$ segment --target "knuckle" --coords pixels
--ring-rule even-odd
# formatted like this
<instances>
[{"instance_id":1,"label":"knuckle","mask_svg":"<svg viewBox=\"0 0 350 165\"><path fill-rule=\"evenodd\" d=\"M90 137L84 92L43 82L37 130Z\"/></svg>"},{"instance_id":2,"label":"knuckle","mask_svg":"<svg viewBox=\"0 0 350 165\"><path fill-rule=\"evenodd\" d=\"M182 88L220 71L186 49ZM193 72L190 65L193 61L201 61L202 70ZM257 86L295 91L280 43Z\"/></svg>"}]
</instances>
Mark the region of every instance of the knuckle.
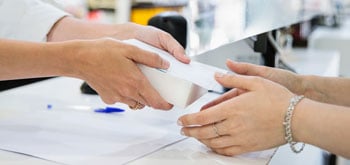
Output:
<instances>
[{"instance_id":1,"label":"knuckle","mask_svg":"<svg viewBox=\"0 0 350 165\"><path fill-rule=\"evenodd\" d=\"M206 133L205 129L198 128L200 129L197 130L197 134L196 132L198 138L202 139L203 138L207 137L207 131Z\"/></svg>"},{"instance_id":2,"label":"knuckle","mask_svg":"<svg viewBox=\"0 0 350 165\"><path fill-rule=\"evenodd\" d=\"M242 69L243 68L249 68L250 65L247 63L240 63ZM245 71L241 74L247 74L248 70L246 69L242 71Z\"/></svg>"},{"instance_id":3,"label":"knuckle","mask_svg":"<svg viewBox=\"0 0 350 165\"><path fill-rule=\"evenodd\" d=\"M169 40L173 38L172 37L169 33L163 31L161 34L162 34L165 40Z\"/></svg>"},{"instance_id":4,"label":"knuckle","mask_svg":"<svg viewBox=\"0 0 350 165\"><path fill-rule=\"evenodd\" d=\"M193 137L193 132L189 129L183 129L185 135L189 137Z\"/></svg>"},{"instance_id":5,"label":"knuckle","mask_svg":"<svg viewBox=\"0 0 350 165\"><path fill-rule=\"evenodd\" d=\"M252 81L260 84L261 82L262 84L263 80L261 77L260 77L255 76L251 77Z\"/></svg>"},{"instance_id":6,"label":"knuckle","mask_svg":"<svg viewBox=\"0 0 350 165\"><path fill-rule=\"evenodd\" d=\"M224 79L225 79L229 82L236 82L237 81L235 76L227 74L224 75Z\"/></svg>"},{"instance_id":7,"label":"knuckle","mask_svg":"<svg viewBox=\"0 0 350 165\"><path fill-rule=\"evenodd\" d=\"M269 73L270 69L271 68L259 66L260 73L259 71L258 74L259 75L261 75L261 73Z\"/></svg>"},{"instance_id":8,"label":"knuckle","mask_svg":"<svg viewBox=\"0 0 350 165\"><path fill-rule=\"evenodd\" d=\"M234 156L239 154L240 152L238 148L226 148L228 149L224 149L224 151L223 151L226 156Z\"/></svg>"},{"instance_id":9,"label":"knuckle","mask_svg":"<svg viewBox=\"0 0 350 165\"><path fill-rule=\"evenodd\" d=\"M149 56L151 59L152 57L152 61L158 66L161 67L163 65L164 61L158 54L154 53L150 53Z\"/></svg>"},{"instance_id":10,"label":"knuckle","mask_svg":"<svg viewBox=\"0 0 350 165\"><path fill-rule=\"evenodd\" d=\"M144 86L148 86L150 84L149 80L144 76L146 75L143 75L135 77L136 81L135 79L135 84L138 88L139 86L139 89L143 89Z\"/></svg>"},{"instance_id":11,"label":"knuckle","mask_svg":"<svg viewBox=\"0 0 350 165\"><path fill-rule=\"evenodd\" d=\"M195 116L194 120L199 124L201 125L205 125L206 123L210 123L208 121L210 120L205 116L200 114L196 116Z\"/></svg>"},{"instance_id":12,"label":"knuckle","mask_svg":"<svg viewBox=\"0 0 350 165\"><path fill-rule=\"evenodd\" d=\"M188 118L190 118L189 114L187 114L181 117L181 121L184 125L185 126L191 125L190 124L190 119Z\"/></svg>"},{"instance_id":13,"label":"knuckle","mask_svg":"<svg viewBox=\"0 0 350 165\"><path fill-rule=\"evenodd\" d=\"M125 87L127 88L122 88L120 91L121 95L126 96L130 96L133 90L130 90L132 89Z\"/></svg>"},{"instance_id":14,"label":"knuckle","mask_svg":"<svg viewBox=\"0 0 350 165\"><path fill-rule=\"evenodd\" d=\"M213 148L220 148L222 145L222 141L218 139L213 139L209 141L209 146Z\"/></svg>"},{"instance_id":15,"label":"knuckle","mask_svg":"<svg viewBox=\"0 0 350 165\"><path fill-rule=\"evenodd\" d=\"M101 97L103 101L104 102L106 102L104 103L111 105L109 104L113 104L116 102L114 100L108 97Z\"/></svg>"},{"instance_id":16,"label":"knuckle","mask_svg":"<svg viewBox=\"0 0 350 165\"><path fill-rule=\"evenodd\" d=\"M112 46L116 44L116 41L114 39L106 37L107 38L103 38L99 40L101 43L101 44L107 46L105 47L109 47Z\"/></svg>"}]
</instances>

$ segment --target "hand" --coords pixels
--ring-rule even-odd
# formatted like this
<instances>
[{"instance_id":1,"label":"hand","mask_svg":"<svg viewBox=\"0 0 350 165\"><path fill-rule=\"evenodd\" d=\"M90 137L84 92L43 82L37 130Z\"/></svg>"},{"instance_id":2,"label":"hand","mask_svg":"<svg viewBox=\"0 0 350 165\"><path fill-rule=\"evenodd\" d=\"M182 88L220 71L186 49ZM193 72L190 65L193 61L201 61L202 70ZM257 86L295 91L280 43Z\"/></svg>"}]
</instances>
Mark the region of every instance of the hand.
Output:
<instances>
[{"instance_id":1,"label":"hand","mask_svg":"<svg viewBox=\"0 0 350 165\"><path fill-rule=\"evenodd\" d=\"M118 38L122 37L125 39L129 39L134 38L154 46L169 52L171 54L177 59L182 62L184 63L188 63L191 61L190 60L185 54L184 48L168 33L161 30L153 27L151 26L144 26L132 23L127 23L122 25L128 30L128 31L123 34L117 34L119 35L114 37Z\"/></svg>"},{"instance_id":2,"label":"hand","mask_svg":"<svg viewBox=\"0 0 350 165\"><path fill-rule=\"evenodd\" d=\"M189 63L190 59L185 55L185 51L183 47L169 34L159 29L153 27L140 25L134 23L116 24L107 24L93 23L81 20L67 16L59 20L50 31L47 36L47 40L50 42L64 41L76 39L94 39L104 37L109 37L114 38L120 40L133 39L137 39L169 52L171 54L180 61L184 63Z\"/></svg>"},{"instance_id":3,"label":"hand","mask_svg":"<svg viewBox=\"0 0 350 165\"><path fill-rule=\"evenodd\" d=\"M123 102L131 106L135 106L137 101L144 105L148 105L158 109L170 109L172 106L164 101L149 83L143 74L136 67L135 63L141 63L151 67L165 68L159 66L161 61L165 64L164 60L161 60L152 53L140 50L130 46L124 47L125 44L115 41L111 46L117 48L109 51L107 46L90 44L91 48L86 50L99 52L98 53L103 56L91 55L93 57L80 57L83 59L92 59L97 61L85 62L88 64L94 63L93 67L94 71L88 72L92 75L84 75L83 79L87 81L91 87L95 89L106 103ZM184 48L169 34L161 30L152 27L139 25L133 23L129 23L117 25L92 23L80 20L70 17L64 17L56 23L47 36L49 42L64 41L78 39L94 39L104 37L111 37L120 40L130 39L134 38L142 41L167 51L180 61L184 63L189 63L190 59L185 54ZM115 70L112 72L107 69L107 63L111 68L122 69L119 71ZM106 67L96 66L101 64L106 65ZM91 53L84 51L86 55ZM97 63L102 60L105 63ZM110 54L115 52L114 56ZM112 75L115 77L106 77ZM126 64L122 62L126 60ZM102 69L105 68L108 72ZM118 61L120 57L122 60ZM113 60L110 58L116 58ZM108 57L103 57L104 55Z\"/></svg>"},{"instance_id":4,"label":"hand","mask_svg":"<svg viewBox=\"0 0 350 165\"><path fill-rule=\"evenodd\" d=\"M258 76L275 82L280 84L284 86L294 93L301 95L305 94L306 88L305 83L303 83L301 77L296 74L289 71L280 69L262 66L246 63L235 62L228 59L227 63L226 63L229 69L238 74L252 76Z\"/></svg>"},{"instance_id":5,"label":"hand","mask_svg":"<svg viewBox=\"0 0 350 165\"><path fill-rule=\"evenodd\" d=\"M289 99L294 95L289 90L278 84L262 78L253 76L231 75L225 75L217 74L215 78L221 84L226 87L234 89L221 97L205 106L206 109L196 113L185 115L179 118L178 123L183 126L182 133L187 136L194 137L217 153L230 156L236 155L248 152L262 150L278 146L285 143L283 122L285 113L289 103Z\"/></svg>"},{"instance_id":6,"label":"hand","mask_svg":"<svg viewBox=\"0 0 350 165\"><path fill-rule=\"evenodd\" d=\"M72 47L71 51L75 59L71 70L77 70L72 77L77 77L87 81L88 84L98 92L104 102L108 104L112 104L116 102L122 102L131 106L133 106L139 103L158 109L169 109L173 106L166 102L153 87L137 66L136 63L147 65L152 67L166 69L169 67L169 63L156 54L143 50L131 45L129 45L114 39L100 39L96 40L88 40L65 42L66 43L65 47Z\"/></svg>"}]
</instances>

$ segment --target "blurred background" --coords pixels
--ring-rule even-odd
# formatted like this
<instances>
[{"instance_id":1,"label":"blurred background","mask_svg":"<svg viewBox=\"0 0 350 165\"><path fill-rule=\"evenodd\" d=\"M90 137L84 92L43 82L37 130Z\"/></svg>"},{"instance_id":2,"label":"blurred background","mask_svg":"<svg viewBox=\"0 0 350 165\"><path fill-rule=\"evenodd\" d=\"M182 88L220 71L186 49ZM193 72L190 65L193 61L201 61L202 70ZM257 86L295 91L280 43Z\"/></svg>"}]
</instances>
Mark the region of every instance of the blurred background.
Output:
<instances>
[{"instance_id":1,"label":"blurred background","mask_svg":"<svg viewBox=\"0 0 350 165\"><path fill-rule=\"evenodd\" d=\"M143 25L148 25L150 19L162 14L168 13L160 17L170 21L178 20L179 16L184 18L185 24L174 24L175 29L182 29L184 33L173 33L185 38L184 46L189 56L198 61L221 67L227 58L235 60L292 70L300 74L312 74L324 76L331 76L350 77L350 0L41 0L52 4L70 13L75 17L89 21L104 23L121 23L132 22ZM273 159L272 164L325 164L350 165L349 161L318 149L311 149L306 153L296 156L290 152L288 146L284 150L282 146L277 153L281 159ZM33 82L38 80L27 79L29 80L4 81L0 82L0 91ZM163 23L155 21L155 25Z\"/></svg>"},{"instance_id":2,"label":"blurred background","mask_svg":"<svg viewBox=\"0 0 350 165\"><path fill-rule=\"evenodd\" d=\"M194 55L221 45L225 43L234 41L254 35L272 29L279 27L288 26L302 22L291 29L294 37L299 40L306 38L313 28L311 24L317 24L323 26L338 26L349 13L350 0L295 0L291 1L279 0L262 0L258 1L254 0L53 0L46 0L60 5L60 7L78 18L96 22L111 23L123 23L129 21L145 25L150 18L160 13L167 11L176 11L185 17L188 22L188 48L191 55ZM301 46L307 43L300 43L304 41L297 41L297 45Z\"/></svg>"}]
</instances>

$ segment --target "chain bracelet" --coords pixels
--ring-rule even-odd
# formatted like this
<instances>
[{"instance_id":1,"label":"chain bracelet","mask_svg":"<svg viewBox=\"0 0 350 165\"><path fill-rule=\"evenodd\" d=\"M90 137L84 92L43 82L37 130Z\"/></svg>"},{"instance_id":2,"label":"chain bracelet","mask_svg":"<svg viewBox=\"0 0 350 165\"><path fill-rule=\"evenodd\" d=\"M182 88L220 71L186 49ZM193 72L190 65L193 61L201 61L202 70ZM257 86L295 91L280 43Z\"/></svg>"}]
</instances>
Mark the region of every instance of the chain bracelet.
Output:
<instances>
[{"instance_id":1,"label":"chain bracelet","mask_svg":"<svg viewBox=\"0 0 350 165\"><path fill-rule=\"evenodd\" d=\"M291 122L293 114L295 107L304 97L303 95L298 96L297 94L290 99L290 102L285 116L283 124L285 129L285 139L290 146L291 150L295 153L299 153L304 150L305 144L305 143L300 144L302 145L298 150L296 147L297 142L293 141L293 137L291 127Z\"/></svg>"}]
</instances>

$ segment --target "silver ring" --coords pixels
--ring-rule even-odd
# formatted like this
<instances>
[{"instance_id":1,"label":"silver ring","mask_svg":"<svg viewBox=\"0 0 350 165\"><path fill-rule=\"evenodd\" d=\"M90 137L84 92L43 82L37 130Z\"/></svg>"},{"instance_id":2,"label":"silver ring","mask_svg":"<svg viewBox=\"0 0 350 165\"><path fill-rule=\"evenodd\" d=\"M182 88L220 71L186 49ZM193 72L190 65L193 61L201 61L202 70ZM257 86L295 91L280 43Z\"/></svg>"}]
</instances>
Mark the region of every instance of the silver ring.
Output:
<instances>
[{"instance_id":1,"label":"silver ring","mask_svg":"<svg viewBox=\"0 0 350 165\"><path fill-rule=\"evenodd\" d=\"M212 124L212 125L214 132L217 136L218 137L222 136L218 133L218 128L216 127L216 123Z\"/></svg>"}]
</instances>

